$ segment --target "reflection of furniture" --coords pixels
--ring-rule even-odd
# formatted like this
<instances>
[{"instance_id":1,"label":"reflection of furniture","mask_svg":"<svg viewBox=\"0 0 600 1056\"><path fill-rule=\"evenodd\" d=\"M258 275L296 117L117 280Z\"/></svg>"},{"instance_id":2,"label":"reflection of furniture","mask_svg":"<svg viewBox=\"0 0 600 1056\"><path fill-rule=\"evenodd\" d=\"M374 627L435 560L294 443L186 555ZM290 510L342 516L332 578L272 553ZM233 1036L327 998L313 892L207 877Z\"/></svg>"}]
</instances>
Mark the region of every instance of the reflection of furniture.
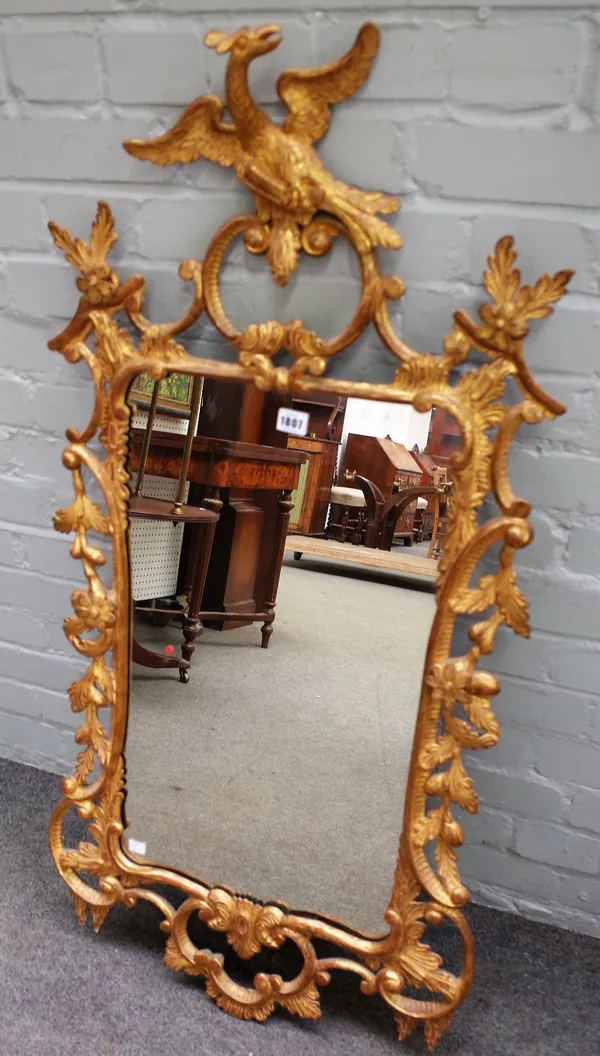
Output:
<instances>
[{"instance_id":1,"label":"reflection of furniture","mask_svg":"<svg viewBox=\"0 0 600 1056\"><path fill-rule=\"evenodd\" d=\"M392 543L397 534L397 526L408 510L416 508L419 497L438 496L438 488L423 488L420 484L394 492L387 500L374 482L355 473L346 472L345 477L351 486L345 496L346 508L341 504L332 504L332 514L327 533L340 542L345 542L349 534L351 542L362 543L370 548L391 549ZM361 492L364 500L362 507L351 520L348 516L348 497L353 494L355 488ZM332 489L332 495L345 489Z\"/></svg>"},{"instance_id":2,"label":"reflection of furniture","mask_svg":"<svg viewBox=\"0 0 600 1056\"><path fill-rule=\"evenodd\" d=\"M443 492L436 499L434 511L434 519L432 535L427 557L437 559L442 555L443 544L448 528L448 513L452 484L448 483L443 486Z\"/></svg>"},{"instance_id":3,"label":"reflection of furniture","mask_svg":"<svg viewBox=\"0 0 600 1056\"><path fill-rule=\"evenodd\" d=\"M447 480L447 470L445 466L440 467L428 452L420 452L416 444L411 450L411 455L422 471L421 484L426 487L436 487L443 486ZM430 498L426 510L421 514L415 513L415 540L419 536L418 542L426 538L431 538L433 531L435 504L435 498Z\"/></svg>"},{"instance_id":4,"label":"reflection of furniture","mask_svg":"<svg viewBox=\"0 0 600 1056\"><path fill-rule=\"evenodd\" d=\"M331 490L331 511L327 534L340 542L345 542L349 535L352 543L376 547L378 534L376 528L384 502L384 496L378 487L368 478L346 470L343 480L347 483L346 487L338 487ZM360 503L358 496L363 497Z\"/></svg>"},{"instance_id":5,"label":"reflection of furniture","mask_svg":"<svg viewBox=\"0 0 600 1056\"><path fill-rule=\"evenodd\" d=\"M406 524L406 518L409 517L413 526L417 504L419 497L437 496L437 488L424 488L420 484L415 487L405 488L392 495L383 505L380 512L380 519L377 525L377 535L372 536L373 541L366 545L375 545L387 550L391 549L392 543L403 532L398 530L398 525ZM414 540L414 534L404 539L406 544L411 545Z\"/></svg>"},{"instance_id":6,"label":"reflection of furniture","mask_svg":"<svg viewBox=\"0 0 600 1056\"><path fill-rule=\"evenodd\" d=\"M217 527L199 616L201 620L226 629L262 620L262 646L267 648L275 615L275 604L291 503L291 493L297 486L301 466L306 456L303 452L229 440L195 437L191 446L187 480L191 483L188 503L221 512ZM159 477L179 478L184 441L183 436L156 431L151 435L146 472ZM133 429L132 434L131 469L138 467L144 431ZM186 529L182 554L182 570L195 559L190 534Z\"/></svg>"},{"instance_id":7,"label":"reflection of furniture","mask_svg":"<svg viewBox=\"0 0 600 1056\"><path fill-rule=\"evenodd\" d=\"M290 531L308 534L323 534L327 517L330 489L334 481L346 405L346 398L323 393L313 395L299 394L285 396L275 393L268 393L264 400L258 434L263 443L293 450L306 452L307 459L302 468L298 485L293 496L294 504L290 517ZM309 413L308 435L304 437L292 437L275 429L278 409L283 406Z\"/></svg>"},{"instance_id":8,"label":"reflection of furniture","mask_svg":"<svg viewBox=\"0 0 600 1056\"><path fill-rule=\"evenodd\" d=\"M276 393L268 393L265 401L261 426L261 441L268 444L285 446L286 435L276 430L277 410L283 406L309 413L307 435L315 439L341 441L347 400L327 393L309 394L297 394L282 396Z\"/></svg>"},{"instance_id":9,"label":"reflection of furniture","mask_svg":"<svg viewBox=\"0 0 600 1056\"><path fill-rule=\"evenodd\" d=\"M331 511L326 533L327 537L333 537L344 543L349 536L351 542L357 544L364 543L364 537L367 521L367 501L362 489L353 487L351 482L348 486L339 485L331 488L330 495Z\"/></svg>"},{"instance_id":10,"label":"reflection of furniture","mask_svg":"<svg viewBox=\"0 0 600 1056\"><path fill-rule=\"evenodd\" d=\"M398 524L402 524L408 510L412 522L418 498L422 496L437 494L437 489L424 488L420 485L399 490L385 500L371 482L357 476L355 481L364 489L368 510L365 545L390 551L393 541L398 535ZM412 545L413 539L412 534L405 541L408 545Z\"/></svg>"},{"instance_id":11,"label":"reflection of furniture","mask_svg":"<svg viewBox=\"0 0 600 1056\"><path fill-rule=\"evenodd\" d=\"M383 439L351 433L348 435L340 480L345 480L344 471L355 472L373 483L386 501L398 490L418 486L422 471L403 444L396 443L388 437ZM411 502L406 507L402 506L402 514L396 522L395 535L404 539L408 545L412 545L415 504Z\"/></svg>"},{"instance_id":12,"label":"reflection of furniture","mask_svg":"<svg viewBox=\"0 0 600 1056\"><path fill-rule=\"evenodd\" d=\"M457 418L444 409L438 407L433 409L430 421L429 431L426 449L429 454L438 464L442 464L442 460L446 461L459 449L461 441L460 427Z\"/></svg>"},{"instance_id":13,"label":"reflection of furniture","mask_svg":"<svg viewBox=\"0 0 600 1056\"><path fill-rule=\"evenodd\" d=\"M433 510L429 513L429 503L433 508L435 501L435 497L428 500L421 496L417 500L417 504L414 517L414 541L421 544L426 534L430 537L433 527Z\"/></svg>"},{"instance_id":14,"label":"reflection of furniture","mask_svg":"<svg viewBox=\"0 0 600 1056\"><path fill-rule=\"evenodd\" d=\"M405 548L395 548L389 551L345 544L333 539L321 539L310 537L288 535L285 545L286 552L293 553L295 560L299 561L304 555L336 560L343 562L390 570L401 573L410 573L435 579L438 573L437 561L431 560Z\"/></svg>"},{"instance_id":15,"label":"reflection of furniture","mask_svg":"<svg viewBox=\"0 0 600 1056\"><path fill-rule=\"evenodd\" d=\"M309 416L308 435L314 438L341 442L346 404L346 397L338 397L324 393L317 396L294 394L291 400L291 407L307 412Z\"/></svg>"},{"instance_id":16,"label":"reflection of furniture","mask_svg":"<svg viewBox=\"0 0 600 1056\"><path fill-rule=\"evenodd\" d=\"M288 450L305 452L307 458L301 470L298 485L293 496L294 504L291 511L289 524L290 530L306 535L323 534L325 527L331 489L335 474L339 444L335 441L305 437L289 437L287 442Z\"/></svg>"},{"instance_id":17,"label":"reflection of furniture","mask_svg":"<svg viewBox=\"0 0 600 1056\"><path fill-rule=\"evenodd\" d=\"M144 647L134 638L132 644L132 662L151 668L178 668L181 682L189 681L189 669L195 646L195 640L200 629L199 612L216 525L219 513L188 505L175 506L174 502L136 495L132 497L129 507L129 517L155 521L167 521L189 525L192 533L194 560L189 569L188 598L187 612L182 615L184 640L181 659L156 653ZM153 607L151 611L155 616L163 611ZM143 606L136 606L137 611L143 611ZM169 617L173 615L172 610L166 610Z\"/></svg>"}]
</instances>

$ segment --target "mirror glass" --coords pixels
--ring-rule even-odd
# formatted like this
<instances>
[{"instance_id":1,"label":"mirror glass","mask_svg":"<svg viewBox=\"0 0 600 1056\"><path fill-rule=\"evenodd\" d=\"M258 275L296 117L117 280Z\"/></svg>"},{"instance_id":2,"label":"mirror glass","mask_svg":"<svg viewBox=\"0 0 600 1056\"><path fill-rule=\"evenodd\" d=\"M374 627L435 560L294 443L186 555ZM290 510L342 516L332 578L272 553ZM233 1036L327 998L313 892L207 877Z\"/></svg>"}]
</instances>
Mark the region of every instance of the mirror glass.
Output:
<instances>
[{"instance_id":1,"label":"mirror glass","mask_svg":"<svg viewBox=\"0 0 600 1056\"><path fill-rule=\"evenodd\" d=\"M322 395L301 398L259 393L252 385L173 373L158 385L142 375L132 385L130 562L134 613L127 757L126 841L131 853L238 892L347 922L354 930L380 934L392 884L425 654L434 612L436 562L451 499L448 464L457 442L455 422L442 411L420 415L409 406Z\"/></svg>"}]
</instances>

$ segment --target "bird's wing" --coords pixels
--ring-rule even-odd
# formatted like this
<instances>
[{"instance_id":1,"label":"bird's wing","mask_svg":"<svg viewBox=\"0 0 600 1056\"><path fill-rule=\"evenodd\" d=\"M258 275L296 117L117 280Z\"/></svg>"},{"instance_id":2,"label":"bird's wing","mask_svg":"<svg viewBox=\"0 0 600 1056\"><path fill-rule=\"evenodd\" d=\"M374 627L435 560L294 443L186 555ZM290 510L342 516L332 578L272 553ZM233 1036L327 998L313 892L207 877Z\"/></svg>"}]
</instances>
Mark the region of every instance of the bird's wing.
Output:
<instances>
[{"instance_id":1,"label":"bird's wing","mask_svg":"<svg viewBox=\"0 0 600 1056\"><path fill-rule=\"evenodd\" d=\"M342 58L324 66L309 70L288 70L280 76L277 83L278 94L290 111L282 126L286 132L305 137L311 142L319 140L327 130L331 117L330 106L349 97L363 84L369 73L372 62L379 49L380 35L378 27L371 23L364 23L353 46Z\"/></svg>"},{"instance_id":2,"label":"bird's wing","mask_svg":"<svg viewBox=\"0 0 600 1056\"><path fill-rule=\"evenodd\" d=\"M174 126L161 136L149 141L134 139L125 141L123 145L133 157L165 166L178 162L191 163L202 157L226 167L233 166L241 150L240 141L234 125L222 122L224 105L219 96L208 94L194 100L185 110Z\"/></svg>"}]
</instances>

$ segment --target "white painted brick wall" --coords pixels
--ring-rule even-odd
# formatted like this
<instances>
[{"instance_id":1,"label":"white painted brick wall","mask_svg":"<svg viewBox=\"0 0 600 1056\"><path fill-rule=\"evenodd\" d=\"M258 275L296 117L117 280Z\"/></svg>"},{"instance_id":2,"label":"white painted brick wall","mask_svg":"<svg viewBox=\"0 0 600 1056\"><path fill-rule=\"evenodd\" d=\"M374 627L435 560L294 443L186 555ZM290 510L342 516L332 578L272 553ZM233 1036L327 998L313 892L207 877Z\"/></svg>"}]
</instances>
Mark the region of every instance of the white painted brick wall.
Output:
<instances>
[{"instance_id":1,"label":"white painted brick wall","mask_svg":"<svg viewBox=\"0 0 600 1056\"><path fill-rule=\"evenodd\" d=\"M476 100L480 105L512 107L520 109L566 104L573 98L577 83L577 73L581 50L578 26L566 23L553 26L525 25L517 35L511 26L487 26L484 22L478 25L461 27L453 36L450 53L451 71L451 94L457 101L471 104Z\"/></svg>"},{"instance_id":2,"label":"white painted brick wall","mask_svg":"<svg viewBox=\"0 0 600 1056\"><path fill-rule=\"evenodd\" d=\"M0 752L38 765L68 771L75 753L65 688L81 668L60 630L77 574L65 540L51 532L51 515L70 498L70 482L59 461L65 426L84 423L91 395L84 365L68 366L44 346L74 306L73 276L53 251L45 226L50 217L86 236L98 197L111 201L121 238L115 255L125 275L141 269L150 279L149 309L156 318L175 315L188 302L174 269L179 258L201 254L216 224L248 201L230 173L207 163L177 171L140 164L122 151L121 140L164 130L194 94L221 90L225 61L201 46L206 28L279 20L287 33L283 45L253 70L252 87L261 102L274 102L274 80L281 67L329 61L348 45L367 8L384 30L383 50L371 79L354 100L339 107L321 153L340 178L401 194L405 206L397 221L407 247L393 262L409 289L395 316L407 340L435 352L457 305L474 310L486 256L501 233L517 235L525 278L564 266L578 269L565 305L535 331L528 345L529 361L549 389L569 404L570 417L523 433L511 457L514 487L534 501L535 544L518 558L524 588L532 600L532 640L526 643L503 631L492 663L505 679L498 709L504 732L498 748L469 759L483 805L479 817L463 819L468 834L461 867L478 900L600 935L600 49L600 4L568 0L419 1L382 5L364 0L279 0L259 9L256 0L232 0L221 17L208 0L0 0L0 657ZM233 314L307 314L310 324L327 333L352 309L356 275L339 250L332 261L306 264L308 279L282 293L264 278L263 262L235 257L225 296ZM347 373L389 376L389 361L371 339L344 360ZM224 354L204 322L195 328L193 348Z\"/></svg>"},{"instance_id":3,"label":"white painted brick wall","mask_svg":"<svg viewBox=\"0 0 600 1056\"><path fill-rule=\"evenodd\" d=\"M7 72L17 97L36 102L93 102L100 97L100 84L97 45L90 34L48 33L7 34L5 40Z\"/></svg>"}]
</instances>

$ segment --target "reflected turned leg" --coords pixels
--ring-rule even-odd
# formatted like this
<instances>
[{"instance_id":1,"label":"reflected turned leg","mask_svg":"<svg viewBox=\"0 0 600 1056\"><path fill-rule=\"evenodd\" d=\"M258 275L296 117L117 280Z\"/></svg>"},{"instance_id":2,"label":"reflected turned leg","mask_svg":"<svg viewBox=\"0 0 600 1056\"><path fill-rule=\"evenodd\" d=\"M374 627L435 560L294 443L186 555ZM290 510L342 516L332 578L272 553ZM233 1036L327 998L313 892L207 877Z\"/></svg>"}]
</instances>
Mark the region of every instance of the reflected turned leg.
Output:
<instances>
[{"instance_id":1,"label":"reflected turned leg","mask_svg":"<svg viewBox=\"0 0 600 1056\"><path fill-rule=\"evenodd\" d=\"M191 586L188 609L183 622L183 635L185 640L181 648L182 656L189 669L195 648L195 641L198 635L202 633L203 629L199 616L216 526L216 520L209 523L194 526L191 544L192 550L191 573ZM180 674L182 681L188 681L189 675Z\"/></svg>"},{"instance_id":2,"label":"reflected turned leg","mask_svg":"<svg viewBox=\"0 0 600 1056\"><path fill-rule=\"evenodd\" d=\"M208 509L220 515L223 506L223 502L220 498L220 488L216 486L212 485L207 488L207 493L201 504L203 508Z\"/></svg>"},{"instance_id":3,"label":"reflected turned leg","mask_svg":"<svg viewBox=\"0 0 600 1056\"><path fill-rule=\"evenodd\" d=\"M433 557L439 525L440 515L440 498L437 493L434 497L434 515L431 539L428 551L427 558L430 559Z\"/></svg>"},{"instance_id":4,"label":"reflected turned leg","mask_svg":"<svg viewBox=\"0 0 600 1056\"><path fill-rule=\"evenodd\" d=\"M275 540L267 599L265 605L266 618L261 628L262 639L261 648L268 648L270 636L273 632L273 624L275 617L275 607L286 538L289 522L290 512L293 507L292 494L291 490L284 490L278 498L278 510Z\"/></svg>"},{"instance_id":5,"label":"reflected turned leg","mask_svg":"<svg viewBox=\"0 0 600 1056\"><path fill-rule=\"evenodd\" d=\"M346 541L346 532L348 527L349 513L348 508L344 507L341 520L341 531L340 542L345 543Z\"/></svg>"}]
</instances>

